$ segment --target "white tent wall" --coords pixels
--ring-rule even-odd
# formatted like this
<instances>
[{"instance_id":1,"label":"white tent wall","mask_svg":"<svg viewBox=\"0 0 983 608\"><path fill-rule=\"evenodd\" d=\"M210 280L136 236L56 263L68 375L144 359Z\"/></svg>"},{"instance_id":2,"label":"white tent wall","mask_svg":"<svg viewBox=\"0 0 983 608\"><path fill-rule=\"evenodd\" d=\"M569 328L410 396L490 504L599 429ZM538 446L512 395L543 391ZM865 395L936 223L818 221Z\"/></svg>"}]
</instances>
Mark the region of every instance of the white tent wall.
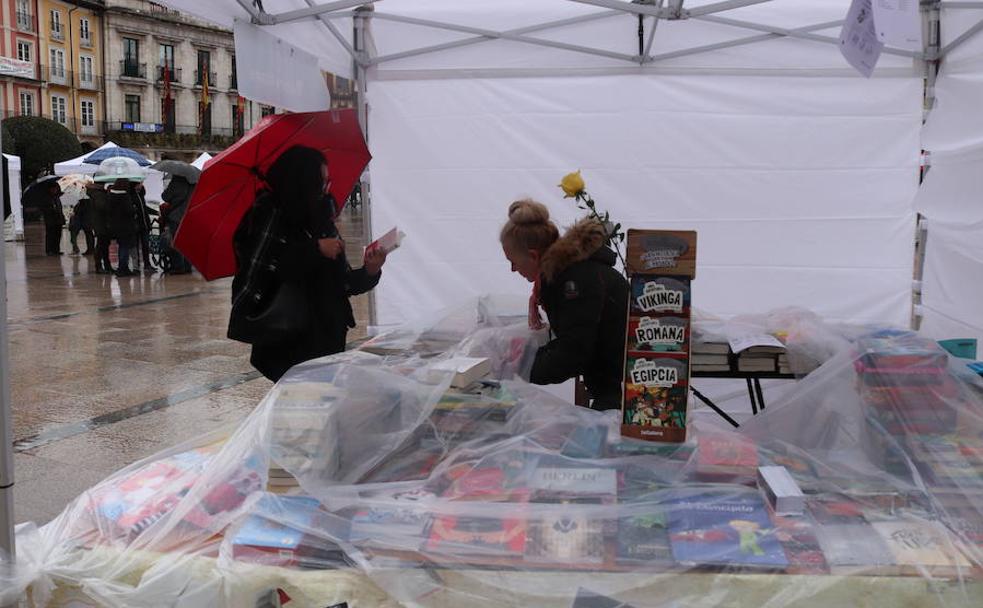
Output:
<instances>
[{"instance_id":1,"label":"white tent wall","mask_svg":"<svg viewBox=\"0 0 983 608\"><path fill-rule=\"evenodd\" d=\"M931 165L915 203L916 210L925 216L926 242L922 280L921 331L935 338L975 338L983 345L983 314L979 305L983 300L983 282L980 278L983 265L983 137L983 33L977 33L947 55L935 87L936 102L925 127L924 144L931 153ZM943 11L941 26L943 46L950 44L983 20L983 10L950 9Z\"/></svg>"},{"instance_id":2,"label":"white tent wall","mask_svg":"<svg viewBox=\"0 0 983 608\"><path fill-rule=\"evenodd\" d=\"M9 181L4 184L10 194L11 214L5 222L5 240L22 240L24 233L23 208L21 202L22 185L21 178L21 160L18 156L3 154L8 162L8 175Z\"/></svg>"},{"instance_id":3,"label":"white tent wall","mask_svg":"<svg viewBox=\"0 0 983 608\"><path fill-rule=\"evenodd\" d=\"M921 112L921 83L918 78L844 78L765 76L676 76L641 74L587 77L378 80L369 83L373 229L378 234L397 224L409 235L402 249L391 257L376 296L379 323L394 322L477 293L529 290L523 280L511 274L497 239L510 201L528 196L546 203L560 224L567 225L582 213L555 186L565 172L580 168L597 203L625 226L699 230L699 273L694 289L695 305L718 314L758 312L785 305L802 305L830 318L879 320L907 324L909 318L914 222L909 203L916 190Z\"/></svg>"}]
</instances>

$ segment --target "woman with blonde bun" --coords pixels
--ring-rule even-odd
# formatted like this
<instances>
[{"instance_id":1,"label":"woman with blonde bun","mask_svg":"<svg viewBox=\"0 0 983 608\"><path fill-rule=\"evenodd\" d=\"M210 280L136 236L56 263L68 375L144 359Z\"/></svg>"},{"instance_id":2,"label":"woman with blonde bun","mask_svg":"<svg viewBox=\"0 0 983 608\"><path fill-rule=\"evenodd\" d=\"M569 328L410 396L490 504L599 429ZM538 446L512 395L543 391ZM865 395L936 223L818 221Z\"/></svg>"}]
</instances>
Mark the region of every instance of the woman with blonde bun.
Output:
<instances>
[{"instance_id":1,"label":"woman with blonde bun","mask_svg":"<svg viewBox=\"0 0 983 608\"><path fill-rule=\"evenodd\" d=\"M627 280L614 268L616 253L606 246L607 239L603 224L590 218L580 220L561 236L557 227L549 218L549 211L543 204L530 200L520 200L509 205L508 220L501 230L500 239L505 256L511 264L512 269L534 285L529 324L534 327L538 322L538 305L545 309L553 339L538 350L529 380L536 384L554 384L581 375L592 398L591 408L601 410L620 408L628 291Z\"/></svg>"}]
</instances>

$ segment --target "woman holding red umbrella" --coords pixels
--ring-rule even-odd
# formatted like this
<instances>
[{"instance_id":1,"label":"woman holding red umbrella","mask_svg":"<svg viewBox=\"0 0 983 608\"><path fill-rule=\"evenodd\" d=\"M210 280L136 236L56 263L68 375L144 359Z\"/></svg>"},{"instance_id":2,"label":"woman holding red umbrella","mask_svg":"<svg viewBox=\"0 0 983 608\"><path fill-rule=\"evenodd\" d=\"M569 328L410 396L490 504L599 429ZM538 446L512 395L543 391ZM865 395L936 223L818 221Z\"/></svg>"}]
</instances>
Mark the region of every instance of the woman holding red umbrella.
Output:
<instances>
[{"instance_id":1,"label":"woman holding red umbrella","mask_svg":"<svg viewBox=\"0 0 983 608\"><path fill-rule=\"evenodd\" d=\"M333 221L336 205L328 190L331 172L323 154L313 148L294 146L282 153L264 174L265 186L239 224L233 240L237 269L233 283L233 306L228 336L253 344L251 364L270 380L276 381L292 366L311 359L344 351L348 329L356 325L348 297L371 290L379 281L386 254L379 252L368 253L363 268L352 269L346 258L344 244Z\"/></svg>"}]
</instances>

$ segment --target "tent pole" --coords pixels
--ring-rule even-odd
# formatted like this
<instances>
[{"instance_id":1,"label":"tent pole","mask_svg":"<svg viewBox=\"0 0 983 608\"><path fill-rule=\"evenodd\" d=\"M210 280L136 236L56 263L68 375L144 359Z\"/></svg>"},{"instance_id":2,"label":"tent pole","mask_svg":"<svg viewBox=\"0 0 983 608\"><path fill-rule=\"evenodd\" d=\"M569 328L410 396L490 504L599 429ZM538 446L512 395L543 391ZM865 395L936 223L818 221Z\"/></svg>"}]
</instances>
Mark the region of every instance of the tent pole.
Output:
<instances>
[{"instance_id":1,"label":"tent pole","mask_svg":"<svg viewBox=\"0 0 983 608\"><path fill-rule=\"evenodd\" d=\"M0 553L12 563L15 558L15 541L13 528L14 520L13 494L14 478L12 419L10 408L8 335L7 318L7 293L5 255L5 244L0 250ZM6 188L5 178L0 170L0 188ZM0 135L0 147L2 147L2 135Z\"/></svg>"},{"instance_id":2,"label":"tent pole","mask_svg":"<svg viewBox=\"0 0 983 608\"><path fill-rule=\"evenodd\" d=\"M369 46L366 39L368 31L369 21L374 10L373 5L369 4L356 10L354 17L354 41L353 72L356 88L356 99L358 120L366 141L368 143L368 122L366 92L367 88L366 79L367 72L366 67L370 59ZM363 222L363 240L366 244L372 241L372 229L371 182L369 172L364 172L360 178L360 188ZM369 324L375 325L377 321L377 310L374 290L369 292L368 302L369 314Z\"/></svg>"}]
</instances>

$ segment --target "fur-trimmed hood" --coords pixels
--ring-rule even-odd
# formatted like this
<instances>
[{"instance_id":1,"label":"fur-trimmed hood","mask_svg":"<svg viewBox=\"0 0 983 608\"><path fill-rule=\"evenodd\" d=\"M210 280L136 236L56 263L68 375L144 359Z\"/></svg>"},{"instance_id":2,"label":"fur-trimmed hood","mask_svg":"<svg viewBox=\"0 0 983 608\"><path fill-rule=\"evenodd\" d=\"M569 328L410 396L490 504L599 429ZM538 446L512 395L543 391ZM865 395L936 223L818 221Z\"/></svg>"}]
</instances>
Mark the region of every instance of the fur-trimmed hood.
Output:
<instances>
[{"instance_id":1,"label":"fur-trimmed hood","mask_svg":"<svg viewBox=\"0 0 983 608\"><path fill-rule=\"evenodd\" d=\"M611 261L606 255L600 260L613 266L614 260L614 253L604 249L606 241L606 233L601 222L592 218L585 218L580 220L572 226L543 253L540 264L540 269L546 281L551 282L561 273L569 267L578 262L586 260L601 252L611 253Z\"/></svg>"}]
</instances>

